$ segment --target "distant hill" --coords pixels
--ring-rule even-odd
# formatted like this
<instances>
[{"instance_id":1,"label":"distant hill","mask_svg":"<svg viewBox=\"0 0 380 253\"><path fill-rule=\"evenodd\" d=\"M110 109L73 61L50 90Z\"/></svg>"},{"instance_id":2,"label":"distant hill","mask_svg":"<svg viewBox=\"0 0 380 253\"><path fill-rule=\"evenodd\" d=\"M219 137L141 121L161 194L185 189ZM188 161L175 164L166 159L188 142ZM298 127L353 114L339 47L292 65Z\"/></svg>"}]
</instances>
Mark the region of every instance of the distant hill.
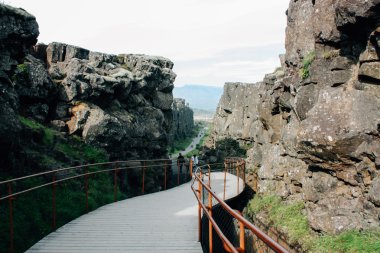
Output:
<instances>
[{"instance_id":1,"label":"distant hill","mask_svg":"<svg viewBox=\"0 0 380 253\"><path fill-rule=\"evenodd\" d=\"M221 98L223 91L223 87L206 86L196 85L186 85L182 87L175 87L173 91L174 97L183 98L188 102L191 108L195 108L215 112L220 98Z\"/></svg>"},{"instance_id":2,"label":"distant hill","mask_svg":"<svg viewBox=\"0 0 380 253\"><path fill-rule=\"evenodd\" d=\"M194 120L210 121L211 122L214 116L215 112L215 110L211 111L212 110L206 110L194 108L192 108L194 113Z\"/></svg>"}]
</instances>

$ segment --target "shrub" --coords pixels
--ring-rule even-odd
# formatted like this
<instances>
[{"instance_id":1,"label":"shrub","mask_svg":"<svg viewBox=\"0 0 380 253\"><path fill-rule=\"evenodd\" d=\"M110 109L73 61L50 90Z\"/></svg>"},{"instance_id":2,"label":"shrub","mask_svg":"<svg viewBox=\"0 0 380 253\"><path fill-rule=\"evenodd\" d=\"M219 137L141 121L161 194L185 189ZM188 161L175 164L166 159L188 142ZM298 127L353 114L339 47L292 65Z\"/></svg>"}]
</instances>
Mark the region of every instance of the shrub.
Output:
<instances>
[{"instance_id":1,"label":"shrub","mask_svg":"<svg viewBox=\"0 0 380 253\"><path fill-rule=\"evenodd\" d=\"M314 60L316 56L315 51L311 51L313 52L308 53L304 58L302 62L302 66L299 73L303 80L309 77L310 76L310 72L309 68L312 63Z\"/></svg>"}]
</instances>

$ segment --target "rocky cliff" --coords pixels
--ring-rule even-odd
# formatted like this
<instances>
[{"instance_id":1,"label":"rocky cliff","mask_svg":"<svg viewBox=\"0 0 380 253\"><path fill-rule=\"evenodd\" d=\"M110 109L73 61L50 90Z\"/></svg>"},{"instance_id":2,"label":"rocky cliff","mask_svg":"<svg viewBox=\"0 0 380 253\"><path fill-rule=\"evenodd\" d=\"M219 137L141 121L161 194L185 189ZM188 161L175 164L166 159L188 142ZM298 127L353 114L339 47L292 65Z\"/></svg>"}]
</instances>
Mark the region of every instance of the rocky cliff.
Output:
<instances>
[{"instance_id":1,"label":"rocky cliff","mask_svg":"<svg viewBox=\"0 0 380 253\"><path fill-rule=\"evenodd\" d=\"M248 143L253 146L249 151L249 167L258 177L258 192L280 195L286 201L304 201L310 226L316 231L335 234L348 229L365 229L380 226L380 220L380 47L380 2L376 0L361 1L335 0L292 0L287 11L288 24L286 31L286 54L281 58L282 66L273 73L267 75L262 82L255 84L229 83L225 85L223 97L220 101L214 121L213 140L229 136Z\"/></svg>"},{"instance_id":2,"label":"rocky cliff","mask_svg":"<svg viewBox=\"0 0 380 253\"><path fill-rule=\"evenodd\" d=\"M88 144L106 150L111 159L161 158L167 155L168 144L172 123L173 82L176 76L172 69L174 63L163 57L140 55L113 55L95 52L62 43L52 43L48 45L36 44L39 33L36 18L23 10L0 4L0 22L7 25L0 26L0 135L1 167L11 169L18 161L24 149L20 140L26 138L20 119L20 115L55 129L64 135L76 136Z\"/></svg>"},{"instance_id":3,"label":"rocky cliff","mask_svg":"<svg viewBox=\"0 0 380 253\"><path fill-rule=\"evenodd\" d=\"M194 125L194 115L193 110L188 106L190 105L186 104L184 99L180 98L174 98L174 101L172 105L173 115L171 138L171 142L176 139L182 139L193 135Z\"/></svg>"}]
</instances>

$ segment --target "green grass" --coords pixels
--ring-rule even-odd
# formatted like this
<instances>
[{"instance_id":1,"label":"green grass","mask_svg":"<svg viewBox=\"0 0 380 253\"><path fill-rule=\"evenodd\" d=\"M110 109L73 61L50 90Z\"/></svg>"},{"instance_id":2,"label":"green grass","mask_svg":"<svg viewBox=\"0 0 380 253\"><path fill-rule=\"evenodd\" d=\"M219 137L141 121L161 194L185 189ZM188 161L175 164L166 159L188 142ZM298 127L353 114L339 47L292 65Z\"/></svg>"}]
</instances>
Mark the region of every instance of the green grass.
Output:
<instances>
[{"instance_id":1,"label":"green grass","mask_svg":"<svg viewBox=\"0 0 380 253\"><path fill-rule=\"evenodd\" d=\"M22 116L18 116L18 118L21 123L22 124L27 127L31 129L34 129L35 130L43 128L43 126L37 122L33 120L26 118Z\"/></svg>"},{"instance_id":2,"label":"green grass","mask_svg":"<svg viewBox=\"0 0 380 253\"><path fill-rule=\"evenodd\" d=\"M71 166L72 161L83 163L92 163L109 161L107 154L103 149L98 149L83 142L80 138L75 136L69 137L64 137L58 132L52 129L48 128L33 120L20 116L18 117L20 122L28 131L38 133L41 137L38 143L34 143L25 148L30 148L34 156L32 168L25 167L24 173L31 174L39 171ZM14 232L15 252L23 252L32 245L52 231L51 227L52 223L52 186L48 186L19 196L13 201L14 209ZM56 192L57 218L57 228L85 213L85 204L84 177L67 181L58 184ZM112 177L109 173L104 173L89 176L89 209L93 210L105 204L112 202L114 198L114 189ZM0 223L0 252L7 252L9 238L8 211L8 206L6 200L0 203L0 220L5 221ZM12 186L14 192L20 191L35 186L50 182L50 177L39 177L20 181ZM117 199L124 199L125 195L118 188L117 195ZM95 166L89 169L90 172L106 168L103 166ZM65 176L75 175L84 171L76 170ZM0 191L6 193L6 188L0 186ZM7 175L1 178L8 178L12 175ZM68 161L64 156L70 158Z\"/></svg>"},{"instance_id":3,"label":"green grass","mask_svg":"<svg viewBox=\"0 0 380 253\"><path fill-rule=\"evenodd\" d=\"M43 142L48 145L52 145L54 142L55 135L55 131L51 129L47 128L43 128L44 133L43 138Z\"/></svg>"},{"instance_id":4,"label":"green grass","mask_svg":"<svg viewBox=\"0 0 380 253\"><path fill-rule=\"evenodd\" d=\"M171 154L175 154L185 150L192 142L194 138L198 135L199 135L201 128L202 130L202 125L197 124L194 128L194 129L191 135L184 138L175 139L171 146L170 153ZM184 153L183 155L185 155Z\"/></svg>"},{"instance_id":5,"label":"green grass","mask_svg":"<svg viewBox=\"0 0 380 253\"><path fill-rule=\"evenodd\" d=\"M300 244L304 250L311 252L326 253L361 252L365 253L370 252L380 252L380 229L361 232L353 230L344 232L338 235L327 235L319 236L313 233L309 227L307 217L303 212L304 206L303 202L298 202L290 204L283 202L280 197L272 195L257 196L257 194L249 203L247 207L247 216L253 220L255 219L256 214L263 212L267 215L269 223L280 231L287 235L287 239L290 244Z\"/></svg>"},{"instance_id":6,"label":"green grass","mask_svg":"<svg viewBox=\"0 0 380 253\"><path fill-rule=\"evenodd\" d=\"M180 152L186 149L191 143L193 139L199 135L201 130L205 128L205 123L200 123L198 122L195 126L191 137L188 137L184 139L174 140L174 142L171 148L170 152L171 154L175 154ZM188 157L190 157L195 154L198 155L202 146L204 146L205 141L208 137L209 136L211 131L211 127L209 125L207 133L205 131L205 135L201 138L199 143L198 143L194 149L187 153L181 155L185 155Z\"/></svg>"},{"instance_id":7,"label":"green grass","mask_svg":"<svg viewBox=\"0 0 380 253\"><path fill-rule=\"evenodd\" d=\"M310 75L310 71L309 69L311 64L314 60L316 56L315 51L311 51L313 52L308 53L304 58L302 62L302 66L299 73L303 80L309 77Z\"/></svg>"},{"instance_id":8,"label":"green grass","mask_svg":"<svg viewBox=\"0 0 380 253\"><path fill-rule=\"evenodd\" d=\"M199 143L199 147L205 146L204 145L204 144L207 138L210 136L211 132L211 127L208 127L208 129L205 133L205 134L201 139Z\"/></svg>"},{"instance_id":9,"label":"green grass","mask_svg":"<svg viewBox=\"0 0 380 253\"><path fill-rule=\"evenodd\" d=\"M18 116L18 118L22 125L23 125L33 130L40 130L43 132L43 136L42 139L45 145L52 145L54 142L54 136L56 133L54 130L50 129L35 121L21 116Z\"/></svg>"},{"instance_id":10,"label":"green grass","mask_svg":"<svg viewBox=\"0 0 380 253\"><path fill-rule=\"evenodd\" d=\"M371 230L360 232L356 230L344 232L336 236L327 235L321 236L314 246L312 251L324 253L335 252L344 252L351 253L362 252L371 253L380 252L380 229L376 230Z\"/></svg>"},{"instance_id":11,"label":"green grass","mask_svg":"<svg viewBox=\"0 0 380 253\"><path fill-rule=\"evenodd\" d=\"M186 154L186 157L189 158L193 156L193 155L197 155L198 157L200 150L195 148L196 149L194 149Z\"/></svg>"},{"instance_id":12,"label":"green grass","mask_svg":"<svg viewBox=\"0 0 380 253\"><path fill-rule=\"evenodd\" d=\"M191 143L194 137L187 137L187 138L176 140L174 142L172 146L171 153L174 154L182 151L186 149Z\"/></svg>"},{"instance_id":13,"label":"green grass","mask_svg":"<svg viewBox=\"0 0 380 253\"><path fill-rule=\"evenodd\" d=\"M253 215L262 211L265 211L268 215L269 221L273 224L278 227L288 235L288 239L290 243L294 243L302 239L308 238L310 237L310 233L306 216L301 213L304 208L304 204L302 202L298 202L293 204L284 204L280 197L271 195L267 196L259 197L257 195L249 202L248 209L248 214L252 216Z\"/></svg>"}]
</instances>

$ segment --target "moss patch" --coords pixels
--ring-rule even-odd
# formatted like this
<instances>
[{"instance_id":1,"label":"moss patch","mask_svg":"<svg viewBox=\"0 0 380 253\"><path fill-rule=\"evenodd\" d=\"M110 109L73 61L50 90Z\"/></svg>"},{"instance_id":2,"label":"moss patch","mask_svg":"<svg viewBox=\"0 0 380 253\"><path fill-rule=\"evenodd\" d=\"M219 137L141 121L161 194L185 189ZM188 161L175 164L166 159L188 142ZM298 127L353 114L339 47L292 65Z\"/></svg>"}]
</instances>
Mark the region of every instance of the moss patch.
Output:
<instances>
[{"instance_id":1,"label":"moss patch","mask_svg":"<svg viewBox=\"0 0 380 253\"><path fill-rule=\"evenodd\" d=\"M346 252L351 253L362 252L371 253L380 252L380 229L376 230L372 230L360 232L355 230L351 231L344 232L339 235L335 236L327 235L322 236L318 239L313 247L313 251L316 252L326 253L333 252Z\"/></svg>"},{"instance_id":2,"label":"moss patch","mask_svg":"<svg viewBox=\"0 0 380 253\"><path fill-rule=\"evenodd\" d=\"M331 253L351 252L353 253L360 252L364 253L371 252L380 252L380 229L360 232L358 231L347 231L337 235L325 235L319 236L311 231L306 215L303 214L304 204L300 202L289 204L282 201L280 197L272 195L257 196L257 194L249 203L247 207L247 215L251 220L255 220L256 215L263 212L267 218L269 223L287 236L288 243L301 245L303 249L308 252Z\"/></svg>"}]
</instances>

